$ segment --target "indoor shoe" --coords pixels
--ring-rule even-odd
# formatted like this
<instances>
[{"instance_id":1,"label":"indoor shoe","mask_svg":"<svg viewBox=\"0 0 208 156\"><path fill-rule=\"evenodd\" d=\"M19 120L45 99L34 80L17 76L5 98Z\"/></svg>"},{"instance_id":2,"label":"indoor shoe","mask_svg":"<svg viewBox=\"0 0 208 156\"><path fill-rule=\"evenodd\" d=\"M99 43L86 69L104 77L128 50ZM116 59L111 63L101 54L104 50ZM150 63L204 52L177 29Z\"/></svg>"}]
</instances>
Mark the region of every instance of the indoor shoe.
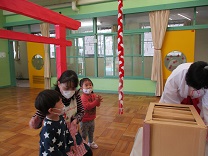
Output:
<instances>
[{"instance_id":1,"label":"indoor shoe","mask_svg":"<svg viewBox=\"0 0 208 156\"><path fill-rule=\"evenodd\" d=\"M98 145L93 141L92 143L88 143L88 144L91 148L96 149L98 148Z\"/></svg>"}]
</instances>

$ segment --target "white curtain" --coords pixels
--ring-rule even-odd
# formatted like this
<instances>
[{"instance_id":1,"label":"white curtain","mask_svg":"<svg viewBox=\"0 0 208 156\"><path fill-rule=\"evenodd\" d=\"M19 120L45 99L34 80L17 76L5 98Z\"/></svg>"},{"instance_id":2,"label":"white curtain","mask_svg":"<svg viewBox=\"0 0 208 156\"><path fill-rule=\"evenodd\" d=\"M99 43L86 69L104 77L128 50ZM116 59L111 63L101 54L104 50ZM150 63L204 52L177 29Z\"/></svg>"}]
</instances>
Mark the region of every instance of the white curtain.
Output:
<instances>
[{"instance_id":1,"label":"white curtain","mask_svg":"<svg viewBox=\"0 0 208 156\"><path fill-rule=\"evenodd\" d=\"M149 13L150 25L151 26L152 38L154 47L154 51L153 62L152 67L151 80L156 81L156 88L155 95L157 96L161 96L163 91L163 79L162 64L161 53L161 49L166 31L168 23L169 15L169 10L162 10L160 11L154 11Z\"/></svg>"},{"instance_id":2,"label":"white curtain","mask_svg":"<svg viewBox=\"0 0 208 156\"><path fill-rule=\"evenodd\" d=\"M15 46L14 46L16 54L15 52L15 60L18 61L20 60L20 53L19 48L20 44L19 46L19 41L14 41Z\"/></svg>"},{"instance_id":3,"label":"white curtain","mask_svg":"<svg viewBox=\"0 0 208 156\"><path fill-rule=\"evenodd\" d=\"M46 89L50 89L51 87L50 83L51 79L51 73L50 60L49 45L50 44L44 44L44 51L45 55L44 64L44 88ZM49 24L47 23L44 23L40 24L40 26L41 34L46 37L49 37L50 36L49 29Z\"/></svg>"}]
</instances>

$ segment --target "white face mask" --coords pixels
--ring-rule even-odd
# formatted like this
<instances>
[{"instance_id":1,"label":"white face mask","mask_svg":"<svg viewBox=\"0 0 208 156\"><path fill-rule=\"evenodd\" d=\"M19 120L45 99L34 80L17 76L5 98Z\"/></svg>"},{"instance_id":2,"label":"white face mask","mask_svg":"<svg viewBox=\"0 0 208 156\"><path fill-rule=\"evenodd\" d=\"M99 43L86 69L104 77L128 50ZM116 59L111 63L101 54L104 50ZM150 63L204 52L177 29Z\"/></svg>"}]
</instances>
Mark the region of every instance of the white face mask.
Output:
<instances>
[{"instance_id":1,"label":"white face mask","mask_svg":"<svg viewBox=\"0 0 208 156\"><path fill-rule=\"evenodd\" d=\"M65 112L65 106L62 108L52 108L58 111L57 112L53 112L53 114L55 114L59 115L59 116L64 114Z\"/></svg>"},{"instance_id":2,"label":"white face mask","mask_svg":"<svg viewBox=\"0 0 208 156\"><path fill-rule=\"evenodd\" d=\"M93 90L94 89L83 89L83 93L87 94L91 94Z\"/></svg>"},{"instance_id":3,"label":"white face mask","mask_svg":"<svg viewBox=\"0 0 208 156\"><path fill-rule=\"evenodd\" d=\"M201 97L204 93L204 91L202 89L198 90L196 90L191 87L189 90L189 97L190 95L192 99Z\"/></svg>"},{"instance_id":4,"label":"white face mask","mask_svg":"<svg viewBox=\"0 0 208 156\"><path fill-rule=\"evenodd\" d=\"M68 99L72 97L75 93L75 91L63 91L62 95L66 98Z\"/></svg>"}]
</instances>

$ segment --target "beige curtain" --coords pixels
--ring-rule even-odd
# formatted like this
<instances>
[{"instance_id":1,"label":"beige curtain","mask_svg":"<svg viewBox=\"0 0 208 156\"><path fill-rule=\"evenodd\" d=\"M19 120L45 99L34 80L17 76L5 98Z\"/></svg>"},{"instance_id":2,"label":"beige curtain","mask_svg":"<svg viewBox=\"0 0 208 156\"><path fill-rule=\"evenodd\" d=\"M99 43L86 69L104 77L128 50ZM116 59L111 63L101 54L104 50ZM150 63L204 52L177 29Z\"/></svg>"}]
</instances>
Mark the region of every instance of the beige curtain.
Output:
<instances>
[{"instance_id":1,"label":"beige curtain","mask_svg":"<svg viewBox=\"0 0 208 156\"><path fill-rule=\"evenodd\" d=\"M118 30L118 25L113 25L111 28L111 32L117 32Z\"/></svg>"},{"instance_id":2,"label":"beige curtain","mask_svg":"<svg viewBox=\"0 0 208 156\"><path fill-rule=\"evenodd\" d=\"M49 45L50 44L44 44L45 59L44 60L44 88L46 89L50 89L51 87L50 83L51 79L51 73L50 60ZM49 37L50 36L49 31L49 24L47 23L44 23L40 24L40 26L41 34L46 37Z\"/></svg>"},{"instance_id":3,"label":"beige curtain","mask_svg":"<svg viewBox=\"0 0 208 156\"><path fill-rule=\"evenodd\" d=\"M169 14L169 10L160 10L162 11L158 11L150 12L149 14L151 30L152 34L152 38L154 47L154 52L152 68L151 80L156 81L156 88L155 95L157 96L161 96L163 91L163 79L162 64L161 53L161 49L163 42L164 37L166 32L166 29L168 24Z\"/></svg>"}]
</instances>

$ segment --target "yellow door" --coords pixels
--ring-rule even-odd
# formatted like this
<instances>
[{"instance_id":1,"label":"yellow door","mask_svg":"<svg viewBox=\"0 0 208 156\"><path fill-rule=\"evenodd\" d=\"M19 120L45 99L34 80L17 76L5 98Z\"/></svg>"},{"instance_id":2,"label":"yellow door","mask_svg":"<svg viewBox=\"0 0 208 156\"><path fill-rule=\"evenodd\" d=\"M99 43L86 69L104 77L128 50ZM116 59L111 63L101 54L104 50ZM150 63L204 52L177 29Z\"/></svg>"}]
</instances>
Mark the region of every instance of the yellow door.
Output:
<instances>
[{"instance_id":1,"label":"yellow door","mask_svg":"<svg viewBox=\"0 0 208 156\"><path fill-rule=\"evenodd\" d=\"M164 84L171 73L179 64L187 62L192 62L194 61L194 57L195 39L195 31L193 30L185 30L181 31L168 31L165 36L162 49L161 48L162 54L162 60L163 72Z\"/></svg>"},{"instance_id":2,"label":"yellow door","mask_svg":"<svg viewBox=\"0 0 208 156\"><path fill-rule=\"evenodd\" d=\"M29 80L30 86L32 88L44 88L44 45L41 43L27 42L27 46L28 60Z\"/></svg>"}]
</instances>

